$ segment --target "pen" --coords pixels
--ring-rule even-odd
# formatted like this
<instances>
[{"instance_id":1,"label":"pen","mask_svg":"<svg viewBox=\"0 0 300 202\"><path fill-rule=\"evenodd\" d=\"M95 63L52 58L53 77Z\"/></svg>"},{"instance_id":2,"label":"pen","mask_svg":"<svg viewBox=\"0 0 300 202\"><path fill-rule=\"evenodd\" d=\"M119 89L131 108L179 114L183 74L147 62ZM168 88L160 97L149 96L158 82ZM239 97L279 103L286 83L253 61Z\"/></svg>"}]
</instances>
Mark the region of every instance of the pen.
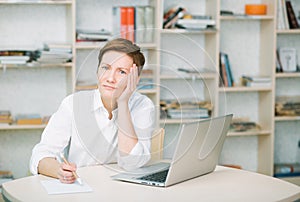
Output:
<instances>
[{"instance_id":1,"label":"pen","mask_svg":"<svg viewBox=\"0 0 300 202\"><path fill-rule=\"evenodd\" d=\"M74 171L72 172L76 179L79 184L82 185L83 184L81 178L77 175L78 174ZM71 164L65 159L67 158L65 158L63 153L60 153L60 156L61 158L64 162L65 163L69 165Z\"/></svg>"}]
</instances>

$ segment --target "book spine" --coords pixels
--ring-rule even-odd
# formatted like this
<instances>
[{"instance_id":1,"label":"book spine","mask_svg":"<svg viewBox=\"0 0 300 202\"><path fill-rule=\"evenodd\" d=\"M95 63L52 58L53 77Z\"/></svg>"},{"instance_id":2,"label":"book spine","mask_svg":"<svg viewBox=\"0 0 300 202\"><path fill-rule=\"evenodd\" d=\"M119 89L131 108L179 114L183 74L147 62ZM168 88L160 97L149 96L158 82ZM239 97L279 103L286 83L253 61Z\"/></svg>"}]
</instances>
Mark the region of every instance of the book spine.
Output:
<instances>
[{"instance_id":1,"label":"book spine","mask_svg":"<svg viewBox=\"0 0 300 202\"><path fill-rule=\"evenodd\" d=\"M281 0L282 7L283 13L284 25L285 29L288 29L289 27L287 13L286 5L286 1L285 0Z\"/></svg>"},{"instance_id":2,"label":"book spine","mask_svg":"<svg viewBox=\"0 0 300 202\"><path fill-rule=\"evenodd\" d=\"M299 28L299 25L293 9L292 5L290 1L286 1L286 5L288 20L290 29L295 29Z\"/></svg>"},{"instance_id":3,"label":"book spine","mask_svg":"<svg viewBox=\"0 0 300 202\"><path fill-rule=\"evenodd\" d=\"M148 6L146 7L145 8L145 41L146 43L150 43L153 42L154 34L154 8L149 6Z\"/></svg>"},{"instance_id":4,"label":"book spine","mask_svg":"<svg viewBox=\"0 0 300 202\"><path fill-rule=\"evenodd\" d=\"M221 77L223 81L224 86L227 87L229 86L228 81L227 73L226 69L225 58L224 53L221 53L220 55L221 61L220 65L221 71L222 72Z\"/></svg>"},{"instance_id":5,"label":"book spine","mask_svg":"<svg viewBox=\"0 0 300 202\"><path fill-rule=\"evenodd\" d=\"M126 39L127 39L133 42L135 41L134 26L134 17L135 13L134 15L135 10L134 7L128 7L126 8L127 14L127 26Z\"/></svg>"},{"instance_id":6,"label":"book spine","mask_svg":"<svg viewBox=\"0 0 300 202\"><path fill-rule=\"evenodd\" d=\"M126 39L127 27L128 22L127 21L128 17L127 19L127 8L125 7L120 7L120 37Z\"/></svg>"},{"instance_id":7,"label":"book spine","mask_svg":"<svg viewBox=\"0 0 300 202\"><path fill-rule=\"evenodd\" d=\"M144 8L145 7L135 7L135 39L136 43L140 43L144 42L145 34L145 20L144 15L145 17Z\"/></svg>"},{"instance_id":8,"label":"book spine","mask_svg":"<svg viewBox=\"0 0 300 202\"><path fill-rule=\"evenodd\" d=\"M229 87L230 87L234 86L234 80L232 74L231 68L230 65L228 54L224 54L225 59L225 63L227 75Z\"/></svg>"}]
</instances>

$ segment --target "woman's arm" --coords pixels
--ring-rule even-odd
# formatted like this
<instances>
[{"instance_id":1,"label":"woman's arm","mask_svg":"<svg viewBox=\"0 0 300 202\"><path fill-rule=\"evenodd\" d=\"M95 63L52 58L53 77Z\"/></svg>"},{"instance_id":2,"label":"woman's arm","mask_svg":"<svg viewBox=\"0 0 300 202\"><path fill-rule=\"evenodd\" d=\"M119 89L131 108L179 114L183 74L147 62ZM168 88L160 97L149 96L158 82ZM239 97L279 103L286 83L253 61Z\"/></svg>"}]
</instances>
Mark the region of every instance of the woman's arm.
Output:
<instances>
[{"instance_id":1,"label":"woman's arm","mask_svg":"<svg viewBox=\"0 0 300 202\"><path fill-rule=\"evenodd\" d=\"M125 155L130 153L133 148L134 148L138 141L138 139L133 125L129 108L128 104L130 97L135 90L139 79L138 76L138 69L135 64L134 64L129 73L127 79L127 85L125 89L118 99L118 148L121 155Z\"/></svg>"},{"instance_id":2,"label":"woman's arm","mask_svg":"<svg viewBox=\"0 0 300 202\"><path fill-rule=\"evenodd\" d=\"M76 165L71 163L69 165L64 163L60 163L54 158L50 157L46 157L41 160L38 165L38 173L41 174L55 178L57 178L63 183L74 183L76 179L74 175L73 174L76 170Z\"/></svg>"}]
</instances>

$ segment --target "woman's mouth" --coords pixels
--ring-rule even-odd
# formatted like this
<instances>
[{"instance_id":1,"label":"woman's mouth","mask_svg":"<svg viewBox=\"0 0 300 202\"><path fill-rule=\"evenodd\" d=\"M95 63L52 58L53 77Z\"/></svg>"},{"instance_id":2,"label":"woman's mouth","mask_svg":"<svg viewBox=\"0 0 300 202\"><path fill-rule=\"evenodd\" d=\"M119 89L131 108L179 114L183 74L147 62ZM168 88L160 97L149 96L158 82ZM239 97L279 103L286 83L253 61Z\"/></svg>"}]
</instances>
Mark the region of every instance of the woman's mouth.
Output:
<instances>
[{"instance_id":1,"label":"woman's mouth","mask_svg":"<svg viewBox=\"0 0 300 202\"><path fill-rule=\"evenodd\" d=\"M103 87L107 90L115 90L116 88L112 86L107 85L103 85Z\"/></svg>"}]
</instances>

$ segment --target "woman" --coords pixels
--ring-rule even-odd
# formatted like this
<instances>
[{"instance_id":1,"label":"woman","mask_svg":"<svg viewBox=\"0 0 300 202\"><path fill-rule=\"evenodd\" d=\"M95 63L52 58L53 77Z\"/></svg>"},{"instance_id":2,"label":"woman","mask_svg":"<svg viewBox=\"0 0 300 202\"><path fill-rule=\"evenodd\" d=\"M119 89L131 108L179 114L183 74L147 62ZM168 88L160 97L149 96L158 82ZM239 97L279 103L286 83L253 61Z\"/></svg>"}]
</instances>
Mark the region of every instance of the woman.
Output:
<instances>
[{"instance_id":1,"label":"woman","mask_svg":"<svg viewBox=\"0 0 300 202\"><path fill-rule=\"evenodd\" d=\"M136 87L139 80L139 76L145 62L145 59L139 48L130 41L123 39L114 39L106 44L100 51L98 59L99 61L97 72L98 84L98 90L77 92L65 98L62 102L57 112L53 114L49 122L42 135L41 140L33 149L30 164L30 169L33 174L42 174L56 178L65 183L72 183L76 180L73 174L77 167L117 162L122 167L126 169L132 169L140 167L146 164L150 158L150 143L151 135L154 129L154 114L155 110L152 101L147 97L136 92ZM58 156L60 152L68 150L68 160L73 163L68 164L59 162Z\"/></svg>"}]
</instances>

